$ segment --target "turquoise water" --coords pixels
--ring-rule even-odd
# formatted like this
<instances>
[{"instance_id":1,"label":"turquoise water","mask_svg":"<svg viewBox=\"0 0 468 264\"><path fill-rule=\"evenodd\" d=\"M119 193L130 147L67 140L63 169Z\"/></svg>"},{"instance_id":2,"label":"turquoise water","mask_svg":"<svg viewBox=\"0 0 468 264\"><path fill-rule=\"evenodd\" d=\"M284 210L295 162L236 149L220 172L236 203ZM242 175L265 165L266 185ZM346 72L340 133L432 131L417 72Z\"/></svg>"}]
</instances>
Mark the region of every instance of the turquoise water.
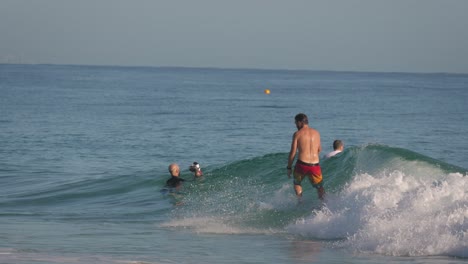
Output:
<instances>
[{"instance_id":1,"label":"turquoise water","mask_svg":"<svg viewBox=\"0 0 468 264\"><path fill-rule=\"evenodd\" d=\"M443 263L466 263L468 256L468 180L467 117L468 75L249 70L28 65L0 65L0 263ZM325 206L317 201L315 190L304 184L305 202L298 205L285 170L291 137L295 129L293 118L299 111L309 114L310 125L321 131L323 154L331 150L331 142L338 137L346 143L345 151L336 158L321 161L328 195ZM173 162L179 163L186 182L180 192L161 192L168 177L167 166ZM193 179L187 167L194 161L201 163L205 176L197 181ZM271 95L264 94L263 89L271 89Z\"/></svg>"}]
</instances>

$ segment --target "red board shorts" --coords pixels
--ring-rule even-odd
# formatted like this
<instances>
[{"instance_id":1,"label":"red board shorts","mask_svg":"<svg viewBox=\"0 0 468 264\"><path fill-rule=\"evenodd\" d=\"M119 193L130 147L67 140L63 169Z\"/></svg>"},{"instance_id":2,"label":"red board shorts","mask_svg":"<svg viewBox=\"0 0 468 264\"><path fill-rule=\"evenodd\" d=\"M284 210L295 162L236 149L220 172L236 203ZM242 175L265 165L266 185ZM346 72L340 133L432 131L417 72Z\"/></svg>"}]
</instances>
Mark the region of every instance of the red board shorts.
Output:
<instances>
[{"instance_id":1,"label":"red board shorts","mask_svg":"<svg viewBox=\"0 0 468 264\"><path fill-rule=\"evenodd\" d=\"M294 175L294 184L297 185L301 185L302 180L303 180L307 175L311 183L315 188L321 188L323 183L321 169L319 163L312 164L303 162L304 161L298 160L297 161L295 166Z\"/></svg>"}]
</instances>

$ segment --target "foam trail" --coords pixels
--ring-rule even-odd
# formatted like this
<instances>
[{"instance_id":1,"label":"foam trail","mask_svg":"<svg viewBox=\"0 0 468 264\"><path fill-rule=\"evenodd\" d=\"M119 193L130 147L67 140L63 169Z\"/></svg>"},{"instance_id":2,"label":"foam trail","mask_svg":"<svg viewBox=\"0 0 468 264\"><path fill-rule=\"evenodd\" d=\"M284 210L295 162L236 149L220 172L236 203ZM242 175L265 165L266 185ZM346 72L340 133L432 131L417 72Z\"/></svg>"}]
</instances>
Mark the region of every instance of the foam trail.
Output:
<instances>
[{"instance_id":1,"label":"foam trail","mask_svg":"<svg viewBox=\"0 0 468 264\"><path fill-rule=\"evenodd\" d=\"M192 230L197 233L225 234L271 234L272 231L253 228L242 227L231 224L222 217L218 218L214 217L198 217L194 216L181 219L173 220L167 223L162 224L161 227L172 228L188 228Z\"/></svg>"}]
</instances>

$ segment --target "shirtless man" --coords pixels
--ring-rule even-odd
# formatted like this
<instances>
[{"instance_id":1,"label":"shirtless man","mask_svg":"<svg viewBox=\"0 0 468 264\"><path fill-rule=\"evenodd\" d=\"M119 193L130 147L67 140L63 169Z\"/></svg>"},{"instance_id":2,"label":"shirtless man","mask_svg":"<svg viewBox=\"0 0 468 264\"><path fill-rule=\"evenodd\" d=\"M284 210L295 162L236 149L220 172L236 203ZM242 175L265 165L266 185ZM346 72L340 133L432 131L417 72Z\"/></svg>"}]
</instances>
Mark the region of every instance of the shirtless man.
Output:
<instances>
[{"instance_id":1,"label":"shirtless man","mask_svg":"<svg viewBox=\"0 0 468 264\"><path fill-rule=\"evenodd\" d=\"M295 123L298 131L294 133L291 145L291 149L289 155L287 169L287 174L290 179L291 175L293 162L298 150L298 158L294 170L294 188L296 194L300 201L302 195L302 190L301 181L307 176L313 187L317 188L318 197L322 200L324 199L325 191L323 187L321 168L319 164L319 154L321 150L320 133L316 130L308 126L308 119L306 115L302 113L295 115Z\"/></svg>"}]
</instances>

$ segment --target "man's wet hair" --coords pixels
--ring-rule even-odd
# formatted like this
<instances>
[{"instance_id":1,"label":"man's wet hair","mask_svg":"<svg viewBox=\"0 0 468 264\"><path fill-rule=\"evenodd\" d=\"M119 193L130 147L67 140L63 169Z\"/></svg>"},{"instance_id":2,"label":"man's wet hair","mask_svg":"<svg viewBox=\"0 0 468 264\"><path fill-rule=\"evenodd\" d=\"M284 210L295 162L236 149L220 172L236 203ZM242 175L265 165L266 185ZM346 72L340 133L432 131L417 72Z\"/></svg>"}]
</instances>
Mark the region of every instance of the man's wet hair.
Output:
<instances>
[{"instance_id":1,"label":"man's wet hair","mask_svg":"<svg viewBox=\"0 0 468 264\"><path fill-rule=\"evenodd\" d=\"M338 149L339 147L343 146L343 144L341 140L336 140L333 142L333 146L334 150Z\"/></svg>"},{"instance_id":2,"label":"man's wet hair","mask_svg":"<svg viewBox=\"0 0 468 264\"><path fill-rule=\"evenodd\" d=\"M300 113L295 116L295 121L301 122L305 124L308 124L308 118L306 114Z\"/></svg>"}]
</instances>

